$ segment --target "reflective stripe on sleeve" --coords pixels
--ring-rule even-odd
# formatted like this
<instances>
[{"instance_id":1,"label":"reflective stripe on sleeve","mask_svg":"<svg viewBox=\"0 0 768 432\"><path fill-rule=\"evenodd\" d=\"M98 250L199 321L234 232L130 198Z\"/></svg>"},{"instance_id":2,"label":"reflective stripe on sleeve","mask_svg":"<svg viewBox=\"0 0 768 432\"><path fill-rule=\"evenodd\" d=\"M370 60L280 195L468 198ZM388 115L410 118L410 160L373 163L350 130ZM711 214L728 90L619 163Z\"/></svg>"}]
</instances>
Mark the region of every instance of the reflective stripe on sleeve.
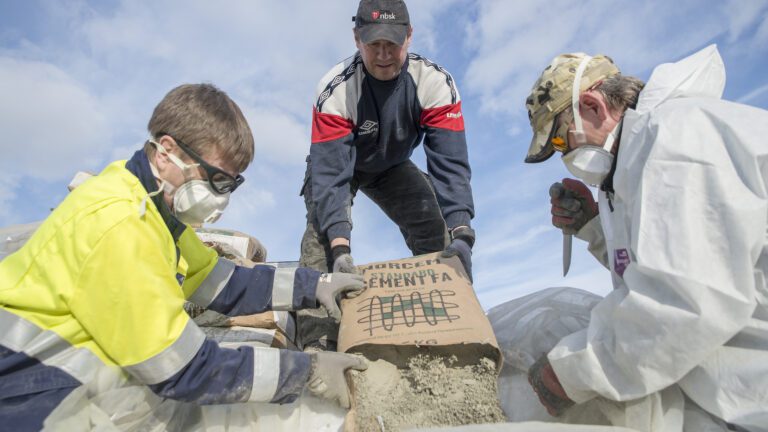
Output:
<instances>
[{"instance_id":1,"label":"reflective stripe on sleeve","mask_svg":"<svg viewBox=\"0 0 768 432\"><path fill-rule=\"evenodd\" d=\"M248 401L268 402L271 401L277 390L279 380L280 366L280 350L272 348L253 347L254 357L254 372L252 388Z\"/></svg>"},{"instance_id":2,"label":"reflective stripe on sleeve","mask_svg":"<svg viewBox=\"0 0 768 432\"><path fill-rule=\"evenodd\" d=\"M0 307L0 344L14 351L22 352L48 366L60 368L82 383L88 383L105 364L94 354L86 348L77 348L53 331L44 330L33 323Z\"/></svg>"},{"instance_id":3,"label":"reflective stripe on sleeve","mask_svg":"<svg viewBox=\"0 0 768 432\"><path fill-rule=\"evenodd\" d=\"M271 401L273 403L292 403L301 395L308 382L311 372L311 355L303 352L284 350L280 350L280 376L276 392Z\"/></svg>"},{"instance_id":4,"label":"reflective stripe on sleeve","mask_svg":"<svg viewBox=\"0 0 768 432\"><path fill-rule=\"evenodd\" d=\"M226 259L220 258L217 263L206 278L188 300L204 308L209 306L212 302L224 288L231 277L235 269L235 263Z\"/></svg>"},{"instance_id":5,"label":"reflective stripe on sleeve","mask_svg":"<svg viewBox=\"0 0 768 432\"><path fill-rule=\"evenodd\" d=\"M183 331L176 341L164 350L151 358L142 362L129 366L122 367L145 384L157 384L170 378L177 373L189 363L198 351L204 342L206 337L204 332L190 319L189 319Z\"/></svg>"},{"instance_id":6,"label":"reflective stripe on sleeve","mask_svg":"<svg viewBox=\"0 0 768 432\"><path fill-rule=\"evenodd\" d=\"M295 274L296 269L294 268L276 268L273 281L272 300L272 308L276 311L288 311L293 310L293 301Z\"/></svg>"}]
</instances>

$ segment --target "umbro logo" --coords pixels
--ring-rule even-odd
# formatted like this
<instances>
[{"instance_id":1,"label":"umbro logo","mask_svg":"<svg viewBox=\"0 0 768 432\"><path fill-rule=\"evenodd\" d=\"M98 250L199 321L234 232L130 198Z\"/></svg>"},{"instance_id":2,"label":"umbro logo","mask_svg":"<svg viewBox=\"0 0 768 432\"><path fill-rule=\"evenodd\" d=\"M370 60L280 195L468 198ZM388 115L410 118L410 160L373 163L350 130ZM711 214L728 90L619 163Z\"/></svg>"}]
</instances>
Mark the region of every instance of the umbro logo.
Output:
<instances>
[{"instance_id":1,"label":"umbro logo","mask_svg":"<svg viewBox=\"0 0 768 432\"><path fill-rule=\"evenodd\" d=\"M453 113L450 112L446 114L446 117L449 118L457 119L462 117L462 113L461 112Z\"/></svg>"},{"instance_id":2,"label":"umbro logo","mask_svg":"<svg viewBox=\"0 0 768 432\"><path fill-rule=\"evenodd\" d=\"M365 135L377 132L378 130L378 123L370 120L366 120L359 128L358 135Z\"/></svg>"}]
</instances>

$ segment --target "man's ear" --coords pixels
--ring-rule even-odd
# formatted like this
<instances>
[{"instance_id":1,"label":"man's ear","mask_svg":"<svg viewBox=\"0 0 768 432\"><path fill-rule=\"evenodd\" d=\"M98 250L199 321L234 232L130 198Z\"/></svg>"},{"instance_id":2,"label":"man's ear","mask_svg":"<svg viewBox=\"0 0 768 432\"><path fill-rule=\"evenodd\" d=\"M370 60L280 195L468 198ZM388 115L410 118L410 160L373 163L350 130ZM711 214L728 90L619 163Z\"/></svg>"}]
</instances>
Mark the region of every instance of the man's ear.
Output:
<instances>
[{"instance_id":1,"label":"man's ear","mask_svg":"<svg viewBox=\"0 0 768 432\"><path fill-rule=\"evenodd\" d=\"M168 153L174 152L177 146L173 139L167 135L163 135L156 142L165 149L165 152L159 151L156 147L154 154L154 161L157 167L160 168L164 167L166 164L171 163Z\"/></svg>"},{"instance_id":2,"label":"man's ear","mask_svg":"<svg viewBox=\"0 0 768 432\"><path fill-rule=\"evenodd\" d=\"M594 90L589 90L581 93L579 97L579 102L581 115L583 118L587 118L591 117L601 122L608 118L609 114L609 109L606 102L600 93Z\"/></svg>"}]
</instances>

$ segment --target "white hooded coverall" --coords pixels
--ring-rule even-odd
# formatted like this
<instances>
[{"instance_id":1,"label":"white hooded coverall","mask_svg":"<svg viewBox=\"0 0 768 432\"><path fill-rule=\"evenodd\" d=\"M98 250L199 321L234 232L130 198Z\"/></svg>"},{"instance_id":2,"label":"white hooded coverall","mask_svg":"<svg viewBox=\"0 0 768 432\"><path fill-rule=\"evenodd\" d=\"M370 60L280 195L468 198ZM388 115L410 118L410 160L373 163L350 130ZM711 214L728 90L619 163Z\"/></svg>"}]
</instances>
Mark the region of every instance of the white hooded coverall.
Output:
<instances>
[{"instance_id":1,"label":"white hooded coverall","mask_svg":"<svg viewBox=\"0 0 768 432\"><path fill-rule=\"evenodd\" d=\"M600 215L584 227L577 236L590 242L590 251L611 269L615 289L593 308L588 328L563 338L547 356L568 396L580 404L598 396L615 401L627 401L659 393L658 410L665 419L662 430L679 430L686 401L678 390L676 396L667 392L676 383L684 394L709 414L743 430L768 431L768 247L767 237L768 203L768 111L720 99L725 85L725 69L714 44L676 63L659 65L640 94L636 109L626 111L618 151L613 193L600 192Z\"/></svg>"}]
</instances>

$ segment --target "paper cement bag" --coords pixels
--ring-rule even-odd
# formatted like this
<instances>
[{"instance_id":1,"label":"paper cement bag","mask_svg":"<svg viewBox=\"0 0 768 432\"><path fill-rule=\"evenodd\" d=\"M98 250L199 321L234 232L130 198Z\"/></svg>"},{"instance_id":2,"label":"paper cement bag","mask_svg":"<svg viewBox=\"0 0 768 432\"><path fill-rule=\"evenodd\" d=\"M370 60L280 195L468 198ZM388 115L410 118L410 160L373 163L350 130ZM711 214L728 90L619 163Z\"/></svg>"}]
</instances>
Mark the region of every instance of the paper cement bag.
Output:
<instances>
[{"instance_id":1,"label":"paper cement bag","mask_svg":"<svg viewBox=\"0 0 768 432\"><path fill-rule=\"evenodd\" d=\"M206 334L210 338L220 343L231 342L257 342L264 346L269 346L279 348L295 349L295 321L289 312L281 311L269 311L257 314L229 317L212 310L208 310L187 302L184 307L187 312L194 321Z\"/></svg>"},{"instance_id":2,"label":"paper cement bag","mask_svg":"<svg viewBox=\"0 0 768 432\"><path fill-rule=\"evenodd\" d=\"M433 352L450 352L471 348L501 364L501 356L496 339L489 322L477 298L458 257L440 258L438 252L399 260L380 262L359 266L365 280L367 289L356 298L342 300L342 319L339 332L338 352L363 352L370 358L372 353L382 353L396 349L398 357L421 348L428 348Z\"/></svg>"},{"instance_id":3,"label":"paper cement bag","mask_svg":"<svg viewBox=\"0 0 768 432\"><path fill-rule=\"evenodd\" d=\"M238 231L233 230L204 227L206 228L199 227L194 230L200 239L210 247L213 247L220 255L230 259L235 258L240 258L258 263L266 261L267 255L267 251L260 241L254 237Z\"/></svg>"}]
</instances>

